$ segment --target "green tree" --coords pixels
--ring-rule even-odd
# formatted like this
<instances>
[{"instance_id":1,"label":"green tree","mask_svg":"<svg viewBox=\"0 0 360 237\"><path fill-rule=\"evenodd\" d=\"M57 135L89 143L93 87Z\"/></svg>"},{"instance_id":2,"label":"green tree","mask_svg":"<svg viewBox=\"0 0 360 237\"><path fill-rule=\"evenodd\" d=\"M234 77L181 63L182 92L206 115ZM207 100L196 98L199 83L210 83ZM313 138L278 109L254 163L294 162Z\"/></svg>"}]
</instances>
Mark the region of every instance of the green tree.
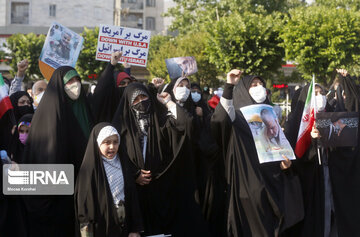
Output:
<instances>
[{"instance_id":1,"label":"green tree","mask_svg":"<svg viewBox=\"0 0 360 237\"><path fill-rule=\"evenodd\" d=\"M31 33L26 35L22 34L15 34L8 38L6 46L11 52L5 55L10 59L5 62L12 67L10 72L13 77L16 73L17 67L18 62L24 59L28 59L29 63L29 66L26 72L26 77L25 75L26 80L30 79L31 80L40 78L42 75L39 69L38 62L41 52L45 39L45 35L38 35Z\"/></svg>"},{"instance_id":2,"label":"green tree","mask_svg":"<svg viewBox=\"0 0 360 237\"><path fill-rule=\"evenodd\" d=\"M209 62L208 58L204 52L206 44L207 33L203 32L199 32L195 33L189 33L186 35L179 36L175 38L165 40L159 47L150 45L150 50L149 55L150 59L147 68L151 74L151 78L156 77L160 77L165 78L169 81L168 73L166 68L165 59L169 58L185 56L194 56L197 62L198 72L190 77L193 80L202 85L217 86L220 82L217 78L218 72L215 65ZM160 38L156 40L161 41Z\"/></svg>"},{"instance_id":3,"label":"green tree","mask_svg":"<svg viewBox=\"0 0 360 237\"><path fill-rule=\"evenodd\" d=\"M279 21L277 16L245 12L241 14L236 13L222 18L213 25L209 25L208 29L209 35L206 48L206 52L209 56L210 62L216 65L221 71L226 72L233 68L243 69L246 74L256 74L261 75L268 79L275 73L276 73L281 66L284 55L284 50L281 46L281 40L275 22Z\"/></svg>"},{"instance_id":4,"label":"green tree","mask_svg":"<svg viewBox=\"0 0 360 237\"><path fill-rule=\"evenodd\" d=\"M350 9L356 11L360 10L360 1L358 0L316 0L315 3L317 5L322 6L320 5L325 6L333 8L343 8L348 10Z\"/></svg>"},{"instance_id":5,"label":"green tree","mask_svg":"<svg viewBox=\"0 0 360 237\"><path fill-rule=\"evenodd\" d=\"M289 9L306 4L304 0L223 0L219 1L215 0L173 0L177 4L168 10L169 11L163 15L173 18L172 24L170 30L181 34L185 34L189 32L194 32L203 31L206 24L213 24L221 18L227 16L237 13L242 13L248 11L255 13L270 14L276 12L288 12Z\"/></svg>"},{"instance_id":6,"label":"green tree","mask_svg":"<svg viewBox=\"0 0 360 237\"><path fill-rule=\"evenodd\" d=\"M305 78L310 79L313 73L314 73L318 81L328 85L335 75L335 69L341 67L346 67L359 61L360 51L360 28L359 13L341 8L335 8L315 5L308 7L303 7L291 10L287 22L281 29L281 36L284 41L284 47L286 51L286 59L296 61L298 70L302 73Z\"/></svg>"}]
</instances>

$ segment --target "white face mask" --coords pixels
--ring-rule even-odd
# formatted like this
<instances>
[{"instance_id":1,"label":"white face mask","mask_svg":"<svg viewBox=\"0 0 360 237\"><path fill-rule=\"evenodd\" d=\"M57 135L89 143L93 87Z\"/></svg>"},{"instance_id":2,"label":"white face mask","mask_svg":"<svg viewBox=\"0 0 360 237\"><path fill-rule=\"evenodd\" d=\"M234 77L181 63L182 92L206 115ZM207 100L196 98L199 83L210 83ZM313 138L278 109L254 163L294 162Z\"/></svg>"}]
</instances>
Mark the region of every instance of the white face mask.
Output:
<instances>
[{"instance_id":1,"label":"white face mask","mask_svg":"<svg viewBox=\"0 0 360 237\"><path fill-rule=\"evenodd\" d=\"M255 101L255 102L260 103L264 102L266 98L267 94L266 93L266 89L261 85L259 85L255 87L251 87L249 90L249 93L251 96Z\"/></svg>"},{"instance_id":2,"label":"white face mask","mask_svg":"<svg viewBox=\"0 0 360 237\"><path fill-rule=\"evenodd\" d=\"M70 99L74 100L78 99L79 96L81 91L81 83L77 81L78 82L75 82L70 85L66 84L64 88L65 88L65 92L66 92Z\"/></svg>"},{"instance_id":3,"label":"white face mask","mask_svg":"<svg viewBox=\"0 0 360 237\"><path fill-rule=\"evenodd\" d=\"M176 90L175 95L175 99L181 102L185 102L187 99L190 93L190 91L187 87L183 86L185 87L177 87Z\"/></svg>"},{"instance_id":4,"label":"white face mask","mask_svg":"<svg viewBox=\"0 0 360 237\"><path fill-rule=\"evenodd\" d=\"M325 95L318 95L316 96L315 96L317 111L320 112L325 110L327 100Z\"/></svg>"},{"instance_id":5,"label":"white face mask","mask_svg":"<svg viewBox=\"0 0 360 237\"><path fill-rule=\"evenodd\" d=\"M191 93L192 99L195 103L199 102L201 98L201 94L197 92L193 92Z\"/></svg>"},{"instance_id":6,"label":"white face mask","mask_svg":"<svg viewBox=\"0 0 360 237\"><path fill-rule=\"evenodd\" d=\"M35 102L37 107L38 106L44 94L44 91L40 93L34 97L34 104Z\"/></svg>"}]
</instances>

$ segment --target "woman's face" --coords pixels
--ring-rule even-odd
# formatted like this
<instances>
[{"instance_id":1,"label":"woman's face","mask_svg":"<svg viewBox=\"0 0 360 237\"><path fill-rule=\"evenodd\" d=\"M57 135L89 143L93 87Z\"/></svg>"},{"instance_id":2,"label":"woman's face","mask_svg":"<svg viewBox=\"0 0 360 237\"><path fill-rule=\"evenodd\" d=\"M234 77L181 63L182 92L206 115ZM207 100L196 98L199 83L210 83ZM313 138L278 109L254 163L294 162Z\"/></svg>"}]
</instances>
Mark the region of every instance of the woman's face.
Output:
<instances>
[{"instance_id":1,"label":"woman's face","mask_svg":"<svg viewBox=\"0 0 360 237\"><path fill-rule=\"evenodd\" d=\"M77 77L73 77L64 85L71 85L76 82L80 82L80 78L76 76Z\"/></svg>"},{"instance_id":2,"label":"woman's face","mask_svg":"<svg viewBox=\"0 0 360 237\"><path fill-rule=\"evenodd\" d=\"M100 151L101 155L108 159L113 159L116 155L118 151L119 144L119 140L117 135L113 135L108 137L101 143L100 147Z\"/></svg>"},{"instance_id":3,"label":"woman's face","mask_svg":"<svg viewBox=\"0 0 360 237\"><path fill-rule=\"evenodd\" d=\"M258 78L254 78L251 83L250 88L255 87L259 85L264 86L262 81Z\"/></svg>"},{"instance_id":4,"label":"woman's face","mask_svg":"<svg viewBox=\"0 0 360 237\"><path fill-rule=\"evenodd\" d=\"M177 87L188 87L186 88L190 89L190 86L188 80L185 79L183 80L179 83Z\"/></svg>"},{"instance_id":5,"label":"woman's face","mask_svg":"<svg viewBox=\"0 0 360 237\"><path fill-rule=\"evenodd\" d=\"M31 104L31 102L29 98L27 97L29 96L24 95L23 96L19 98L17 106L18 104L19 108L21 106L30 106Z\"/></svg>"}]
</instances>

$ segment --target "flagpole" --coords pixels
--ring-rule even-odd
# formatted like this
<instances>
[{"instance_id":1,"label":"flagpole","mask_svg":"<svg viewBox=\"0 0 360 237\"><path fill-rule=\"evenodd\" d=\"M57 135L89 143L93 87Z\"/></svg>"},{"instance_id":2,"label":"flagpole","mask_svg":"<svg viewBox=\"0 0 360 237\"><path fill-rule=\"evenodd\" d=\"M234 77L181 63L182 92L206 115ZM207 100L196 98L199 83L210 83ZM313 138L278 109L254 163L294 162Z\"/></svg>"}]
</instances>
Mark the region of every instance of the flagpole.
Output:
<instances>
[{"instance_id":1,"label":"flagpole","mask_svg":"<svg viewBox=\"0 0 360 237\"><path fill-rule=\"evenodd\" d=\"M315 76L313 73L312 82L313 91L312 94L313 92L312 98L314 98L314 118L315 120L314 125L316 124L317 114L317 106L315 94ZM321 165L321 161L320 150L317 142L317 151L318 161L319 165Z\"/></svg>"}]
</instances>

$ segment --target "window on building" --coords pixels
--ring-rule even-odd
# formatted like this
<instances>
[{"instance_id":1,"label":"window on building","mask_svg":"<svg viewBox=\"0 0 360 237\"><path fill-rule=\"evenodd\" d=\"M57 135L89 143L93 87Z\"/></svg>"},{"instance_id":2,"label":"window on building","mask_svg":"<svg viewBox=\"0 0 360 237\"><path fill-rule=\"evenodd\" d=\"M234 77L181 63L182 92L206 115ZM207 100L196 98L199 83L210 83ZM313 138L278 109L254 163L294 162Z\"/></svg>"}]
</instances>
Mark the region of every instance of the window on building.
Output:
<instances>
[{"instance_id":1,"label":"window on building","mask_svg":"<svg viewBox=\"0 0 360 237\"><path fill-rule=\"evenodd\" d=\"M29 3L27 2L12 2L11 5L11 24L29 24Z\"/></svg>"},{"instance_id":2,"label":"window on building","mask_svg":"<svg viewBox=\"0 0 360 237\"><path fill-rule=\"evenodd\" d=\"M155 7L156 5L156 0L146 0L146 6L149 7Z\"/></svg>"},{"instance_id":3,"label":"window on building","mask_svg":"<svg viewBox=\"0 0 360 237\"><path fill-rule=\"evenodd\" d=\"M49 7L49 16L52 17L56 17L56 5L54 4L50 4Z\"/></svg>"},{"instance_id":4,"label":"window on building","mask_svg":"<svg viewBox=\"0 0 360 237\"><path fill-rule=\"evenodd\" d=\"M146 17L146 30L155 30L155 18L153 17Z\"/></svg>"},{"instance_id":5,"label":"window on building","mask_svg":"<svg viewBox=\"0 0 360 237\"><path fill-rule=\"evenodd\" d=\"M138 1L136 0L128 0L128 3L136 3Z\"/></svg>"}]
</instances>

